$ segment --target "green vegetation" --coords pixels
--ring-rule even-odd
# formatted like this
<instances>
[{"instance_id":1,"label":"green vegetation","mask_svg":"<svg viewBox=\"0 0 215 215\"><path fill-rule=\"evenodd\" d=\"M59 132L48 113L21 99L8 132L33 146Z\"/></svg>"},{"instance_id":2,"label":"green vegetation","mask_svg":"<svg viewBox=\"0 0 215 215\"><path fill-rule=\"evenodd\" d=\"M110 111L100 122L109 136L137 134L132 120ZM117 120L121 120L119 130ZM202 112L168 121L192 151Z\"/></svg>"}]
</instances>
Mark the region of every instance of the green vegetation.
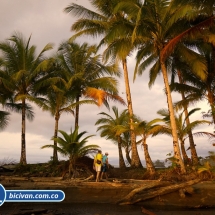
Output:
<instances>
[{"instance_id":1,"label":"green vegetation","mask_svg":"<svg viewBox=\"0 0 215 215\"><path fill-rule=\"evenodd\" d=\"M78 133L78 128L77 126L73 132L71 128L71 133L69 133L69 134L64 131L60 130L59 131L63 137L57 137L56 140L58 144L58 146L52 145L44 145L41 149L48 148L56 148L57 151L64 156L69 158L69 177L71 177L72 172L74 176L75 174L75 167L77 159L85 156L91 153L97 153L95 152L99 149L99 145L86 145L87 142L89 138L93 136L94 135L92 135L85 137L82 136L86 134L86 131Z\"/></svg>"}]
</instances>

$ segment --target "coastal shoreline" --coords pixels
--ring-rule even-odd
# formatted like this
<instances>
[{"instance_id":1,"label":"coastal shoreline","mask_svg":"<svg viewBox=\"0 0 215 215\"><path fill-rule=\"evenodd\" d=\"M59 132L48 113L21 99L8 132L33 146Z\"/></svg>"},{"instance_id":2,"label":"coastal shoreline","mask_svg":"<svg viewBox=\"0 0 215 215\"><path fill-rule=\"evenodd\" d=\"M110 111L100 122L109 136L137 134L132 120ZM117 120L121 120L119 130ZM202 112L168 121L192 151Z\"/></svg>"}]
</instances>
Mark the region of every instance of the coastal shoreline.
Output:
<instances>
[{"instance_id":1,"label":"coastal shoreline","mask_svg":"<svg viewBox=\"0 0 215 215\"><path fill-rule=\"evenodd\" d=\"M24 177L0 177L0 183L4 186L6 190L62 190L65 194L65 199L59 205L80 204L78 203L87 204L106 204L117 205L118 200L122 199L133 190L140 187L155 183L155 180L135 180L105 181L101 182L73 180L64 180L60 177L43 177L45 178L35 177L30 178ZM189 209L196 209L215 208L215 181L203 181L196 184L192 185L193 189L193 193L187 195L183 197L180 196L178 191L174 192L171 192L167 194L136 203L135 205L142 207L150 208L154 208L167 210L172 209L170 210L178 209L182 210ZM158 184L171 183L169 182L157 181ZM11 204L9 203L4 203L4 207ZM147 190L143 192L148 192L151 190ZM145 195L141 193L137 195Z\"/></svg>"}]
</instances>

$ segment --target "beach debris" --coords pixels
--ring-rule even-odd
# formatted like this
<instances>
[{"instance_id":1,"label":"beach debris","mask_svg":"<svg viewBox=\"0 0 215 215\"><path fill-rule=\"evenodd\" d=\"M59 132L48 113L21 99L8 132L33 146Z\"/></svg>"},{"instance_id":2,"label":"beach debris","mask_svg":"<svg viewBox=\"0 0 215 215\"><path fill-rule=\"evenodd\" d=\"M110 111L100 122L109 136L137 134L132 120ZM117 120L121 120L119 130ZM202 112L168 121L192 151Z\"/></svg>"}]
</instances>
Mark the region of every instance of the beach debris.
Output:
<instances>
[{"instance_id":1,"label":"beach debris","mask_svg":"<svg viewBox=\"0 0 215 215\"><path fill-rule=\"evenodd\" d=\"M162 186L161 184L159 189L151 189L159 186L158 184L154 183L147 185L141 186L143 187L136 188L133 190L126 196L118 202L121 205L135 204L135 203L150 199L152 198L166 194L177 191L190 186L194 184L198 183L202 180L198 179L194 179L196 180L192 180L185 182L177 184L173 184L166 186ZM138 194L139 194L139 198L134 196ZM191 192L191 190L189 187L188 191ZM185 191L183 191L184 196L185 195Z\"/></svg>"},{"instance_id":2,"label":"beach debris","mask_svg":"<svg viewBox=\"0 0 215 215\"><path fill-rule=\"evenodd\" d=\"M144 184L144 185L134 189L126 196L122 199L117 202L119 204L125 204L125 203L130 201L136 194L141 192L141 191L154 188L159 187L165 186L171 184L168 182L152 181L148 184Z\"/></svg>"},{"instance_id":3,"label":"beach debris","mask_svg":"<svg viewBox=\"0 0 215 215\"><path fill-rule=\"evenodd\" d=\"M94 178L94 175L93 174L91 175L85 179L82 180L84 181L88 181Z\"/></svg>"}]
</instances>

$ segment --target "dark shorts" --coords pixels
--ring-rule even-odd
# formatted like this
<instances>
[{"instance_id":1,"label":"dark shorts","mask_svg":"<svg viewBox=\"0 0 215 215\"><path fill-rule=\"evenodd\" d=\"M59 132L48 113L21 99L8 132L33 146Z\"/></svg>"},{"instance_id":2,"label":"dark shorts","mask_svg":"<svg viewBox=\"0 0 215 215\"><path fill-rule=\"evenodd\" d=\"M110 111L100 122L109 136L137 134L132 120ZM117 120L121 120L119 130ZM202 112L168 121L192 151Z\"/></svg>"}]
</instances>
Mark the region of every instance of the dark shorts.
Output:
<instances>
[{"instance_id":1,"label":"dark shorts","mask_svg":"<svg viewBox=\"0 0 215 215\"><path fill-rule=\"evenodd\" d=\"M107 172L107 164L103 164L102 168L102 172Z\"/></svg>"}]
</instances>

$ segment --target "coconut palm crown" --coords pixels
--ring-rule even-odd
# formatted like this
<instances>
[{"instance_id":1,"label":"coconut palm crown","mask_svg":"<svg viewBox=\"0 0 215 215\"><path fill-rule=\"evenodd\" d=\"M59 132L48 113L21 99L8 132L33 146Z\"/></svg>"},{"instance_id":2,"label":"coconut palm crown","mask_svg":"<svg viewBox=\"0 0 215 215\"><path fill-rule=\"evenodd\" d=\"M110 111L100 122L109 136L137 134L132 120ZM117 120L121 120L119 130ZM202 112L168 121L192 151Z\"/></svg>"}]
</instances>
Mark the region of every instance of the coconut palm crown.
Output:
<instances>
[{"instance_id":1,"label":"coconut palm crown","mask_svg":"<svg viewBox=\"0 0 215 215\"><path fill-rule=\"evenodd\" d=\"M87 141L91 137L95 135L91 135L84 137L83 136L88 132L84 131L79 133L78 131L78 127L77 126L73 132L72 128L71 127L70 133L64 132L66 131L59 130L60 134L64 137L57 137L56 140L58 144L58 146L50 145L46 145L42 146L42 149L47 148L52 148L56 147L57 150L61 155L69 158L70 165L69 166L69 175L71 175L71 171L75 172L74 171L74 169L77 159L79 158L87 155L91 153L95 153L100 147L97 145L86 145Z\"/></svg>"},{"instance_id":2,"label":"coconut palm crown","mask_svg":"<svg viewBox=\"0 0 215 215\"><path fill-rule=\"evenodd\" d=\"M26 117L30 120L32 120L34 116L33 110L31 104L26 102L32 102L40 106L41 106L42 102L42 98L35 96L35 92L34 88L35 84L41 77L43 75L49 64L49 63L44 56L44 53L52 48L52 44L47 44L40 53L36 57L36 46L30 45L31 35L27 40L19 33L14 33L11 37L4 42L0 42L0 49L2 53L2 62L4 66L4 72L1 72L1 82L6 89L12 91L12 100L16 104L22 115L21 141L21 151L20 164L27 165L26 156L26 140L25 136L26 130Z\"/></svg>"}]
</instances>

